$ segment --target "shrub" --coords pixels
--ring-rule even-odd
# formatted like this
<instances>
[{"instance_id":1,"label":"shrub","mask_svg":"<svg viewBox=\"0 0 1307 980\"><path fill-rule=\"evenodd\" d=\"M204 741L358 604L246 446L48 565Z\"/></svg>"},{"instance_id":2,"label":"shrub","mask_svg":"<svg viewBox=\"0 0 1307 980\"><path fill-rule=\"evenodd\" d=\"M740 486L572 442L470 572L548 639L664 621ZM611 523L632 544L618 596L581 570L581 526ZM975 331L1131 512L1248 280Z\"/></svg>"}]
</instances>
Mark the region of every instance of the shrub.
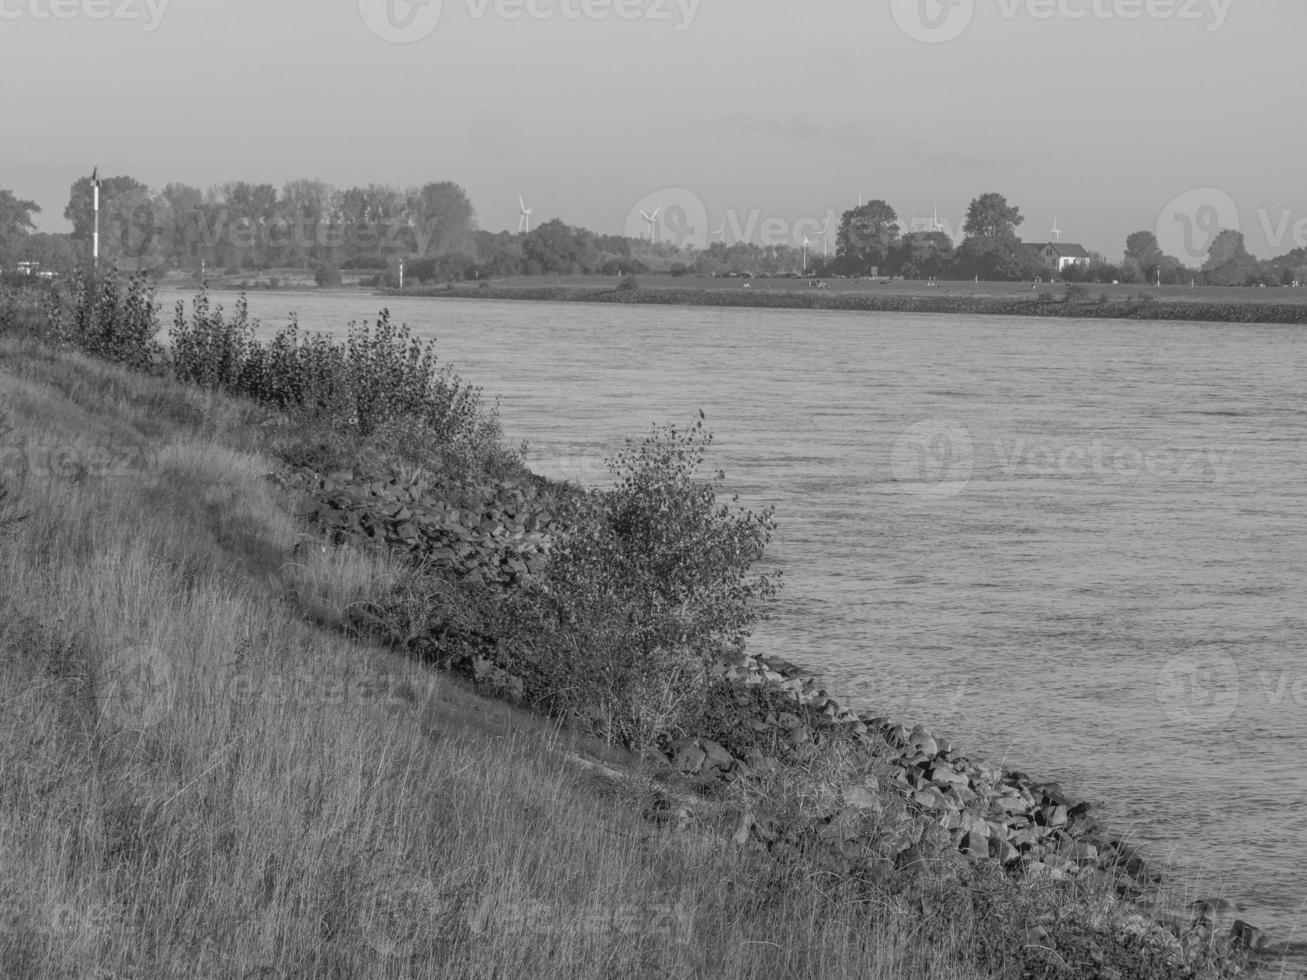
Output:
<instances>
[{"instance_id":1,"label":"shrub","mask_svg":"<svg viewBox=\"0 0 1307 980\"><path fill-rule=\"evenodd\" d=\"M343 284L340 269L328 262L317 262L314 268L314 277L316 284L320 287L335 287Z\"/></svg>"},{"instance_id":2,"label":"shrub","mask_svg":"<svg viewBox=\"0 0 1307 980\"><path fill-rule=\"evenodd\" d=\"M509 669L525 680L529 697L592 726L609 739L635 748L687 732L704 710L713 664L738 654L778 584L771 576L750 574L751 565L760 558L774 528L772 510L757 514L717 500L724 473L705 481L697 475L711 441L702 415L690 429L657 428L638 446L631 442L608 463L618 485L611 491L577 492L563 521L572 530L554 549L543 584L507 598L517 606L508 618L522 631L502 645Z\"/></svg>"},{"instance_id":3,"label":"shrub","mask_svg":"<svg viewBox=\"0 0 1307 980\"><path fill-rule=\"evenodd\" d=\"M1088 296L1088 287L1081 283L1075 282L1066 284L1063 301L1068 303L1083 302Z\"/></svg>"},{"instance_id":4,"label":"shrub","mask_svg":"<svg viewBox=\"0 0 1307 980\"><path fill-rule=\"evenodd\" d=\"M364 438L384 437L401 455L464 470L488 464L499 455L499 426L493 412L484 409L479 389L464 383L449 367L438 365L433 342L423 345L403 326L396 326L384 309L373 327L351 322L343 344L322 333L301 337L295 318L264 345L255 338L258 321L249 317L244 294L238 299L234 318L224 319L221 306L211 307L205 290L199 291L188 319L183 303L178 303L172 329L172 367L178 379L231 391L301 415L305 421L328 424L343 435Z\"/></svg>"},{"instance_id":5,"label":"shrub","mask_svg":"<svg viewBox=\"0 0 1307 980\"><path fill-rule=\"evenodd\" d=\"M249 393L258 386L257 369L258 360L255 333L259 321L249 318L246 298L243 293L237 298L235 315L231 320L224 319L222 305L211 306L206 289L202 288L194 297L192 315L187 319L184 302L176 303L173 324L169 331L171 346L170 359L173 372L179 380L236 392Z\"/></svg>"},{"instance_id":6,"label":"shrub","mask_svg":"<svg viewBox=\"0 0 1307 980\"><path fill-rule=\"evenodd\" d=\"M142 370L149 368L162 351L155 337L159 328L154 290L145 273L135 272L124 281L114 268L110 267L101 272L81 270L65 285L51 292L48 310L49 331L60 345Z\"/></svg>"},{"instance_id":7,"label":"shrub","mask_svg":"<svg viewBox=\"0 0 1307 980\"><path fill-rule=\"evenodd\" d=\"M0 284L0 334L6 334L39 338L43 337L49 329L48 310L52 287L45 281Z\"/></svg>"},{"instance_id":8,"label":"shrub","mask_svg":"<svg viewBox=\"0 0 1307 980\"><path fill-rule=\"evenodd\" d=\"M637 290L639 286L638 282L634 276L629 275L625 275L620 280L616 288L619 292L629 292Z\"/></svg>"}]
</instances>

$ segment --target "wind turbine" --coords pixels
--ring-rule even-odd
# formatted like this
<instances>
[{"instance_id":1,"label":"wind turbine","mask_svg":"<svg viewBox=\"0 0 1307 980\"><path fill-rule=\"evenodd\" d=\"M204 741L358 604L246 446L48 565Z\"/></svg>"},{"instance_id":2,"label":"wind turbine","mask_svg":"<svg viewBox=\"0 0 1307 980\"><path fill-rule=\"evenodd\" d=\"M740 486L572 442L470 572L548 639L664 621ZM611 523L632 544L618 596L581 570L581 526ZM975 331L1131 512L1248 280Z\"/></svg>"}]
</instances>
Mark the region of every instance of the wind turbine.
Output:
<instances>
[{"instance_id":1,"label":"wind turbine","mask_svg":"<svg viewBox=\"0 0 1307 980\"><path fill-rule=\"evenodd\" d=\"M828 259L829 234L831 218L830 214L828 214L822 230L823 260Z\"/></svg>"},{"instance_id":2,"label":"wind turbine","mask_svg":"<svg viewBox=\"0 0 1307 980\"><path fill-rule=\"evenodd\" d=\"M525 230L528 234L530 231L530 219L533 209L526 207L523 196L519 193L520 214L519 225L519 234Z\"/></svg>"},{"instance_id":3,"label":"wind turbine","mask_svg":"<svg viewBox=\"0 0 1307 980\"><path fill-rule=\"evenodd\" d=\"M724 245L724 237L726 226L726 219L723 218L721 225L717 231L713 232L713 237L721 238Z\"/></svg>"},{"instance_id":4,"label":"wind turbine","mask_svg":"<svg viewBox=\"0 0 1307 980\"><path fill-rule=\"evenodd\" d=\"M942 232L944 229L938 218L938 210L937 203L934 207L934 214L932 228L932 232Z\"/></svg>"},{"instance_id":5,"label":"wind turbine","mask_svg":"<svg viewBox=\"0 0 1307 980\"><path fill-rule=\"evenodd\" d=\"M1055 237L1055 242L1060 244L1060 239L1061 231L1058 227L1058 216L1055 214L1053 225L1051 232Z\"/></svg>"},{"instance_id":6,"label":"wind turbine","mask_svg":"<svg viewBox=\"0 0 1307 980\"><path fill-rule=\"evenodd\" d=\"M654 209L651 214L641 210L640 213L644 221L649 224L650 236L650 242L653 243L655 239L656 229L656 222L657 216L661 208L659 207Z\"/></svg>"},{"instance_id":7,"label":"wind turbine","mask_svg":"<svg viewBox=\"0 0 1307 980\"><path fill-rule=\"evenodd\" d=\"M803 238L803 267L802 271L805 276L808 270L807 259L807 250L811 244L808 236L806 233Z\"/></svg>"}]
</instances>

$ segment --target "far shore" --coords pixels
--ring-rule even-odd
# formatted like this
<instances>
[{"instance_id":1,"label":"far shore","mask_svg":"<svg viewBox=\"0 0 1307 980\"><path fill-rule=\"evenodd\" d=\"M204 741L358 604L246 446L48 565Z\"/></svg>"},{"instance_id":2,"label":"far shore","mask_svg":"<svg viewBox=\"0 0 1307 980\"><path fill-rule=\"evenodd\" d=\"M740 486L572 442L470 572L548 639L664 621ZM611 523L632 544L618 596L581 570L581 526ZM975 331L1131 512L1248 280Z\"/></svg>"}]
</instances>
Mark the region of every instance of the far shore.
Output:
<instances>
[{"instance_id":1,"label":"far shore","mask_svg":"<svg viewBox=\"0 0 1307 980\"><path fill-rule=\"evenodd\" d=\"M611 277L589 276L547 278L542 276L476 283L456 283L385 290L384 295L415 297L704 306L882 312L976 314L989 315L1285 324L1307 324L1307 292L1289 287L1273 289L1233 287L1084 284L1069 291L1066 283L996 283L865 280L808 280L784 278L702 279L639 276L630 287Z\"/></svg>"}]
</instances>

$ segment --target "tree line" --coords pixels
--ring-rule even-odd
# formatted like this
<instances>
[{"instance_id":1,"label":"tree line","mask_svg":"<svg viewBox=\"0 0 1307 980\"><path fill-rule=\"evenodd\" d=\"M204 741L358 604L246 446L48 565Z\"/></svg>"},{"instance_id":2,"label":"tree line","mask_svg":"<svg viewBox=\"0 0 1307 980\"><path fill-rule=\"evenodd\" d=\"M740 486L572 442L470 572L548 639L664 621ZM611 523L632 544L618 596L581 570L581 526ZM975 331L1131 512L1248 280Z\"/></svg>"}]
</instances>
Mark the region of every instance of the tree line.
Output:
<instances>
[{"instance_id":1,"label":"tree line","mask_svg":"<svg viewBox=\"0 0 1307 980\"><path fill-rule=\"evenodd\" d=\"M282 186L231 181L205 190L176 182L156 191L128 175L100 179L100 255L120 268L161 274L173 269L229 273L294 268L311 270L322 285L340 282L340 270L369 270L377 284L395 283L401 261L408 281L431 282L527 275L599 274L885 276L925 279L1023 280L1050 276L1037 251L1016 233L1025 218L1001 194L988 192L970 202L960 243L941 230L905 232L894 207L877 199L842 212L833 254L796 244L713 243L705 248L601 234L552 219L523 234L480 230L469 197L457 183L441 181L404 189L378 184L338 189L320 180L293 180ZM1067 281L1273 285L1307 281L1307 248L1268 261L1248 254L1242 233L1226 228L1213 237L1206 262L1196 269L1163 252L1154 233L1142 230L1128 236L1122 258L1114 261L1096 253L1056 274ZM69 234L36 233L33 218L39 206L0 189L0 267L10 273L22 261L59 274L70 271L89 257L94 221L90 176L73 183L64 215L73 226Z\"/></svg>"}]
</instances>

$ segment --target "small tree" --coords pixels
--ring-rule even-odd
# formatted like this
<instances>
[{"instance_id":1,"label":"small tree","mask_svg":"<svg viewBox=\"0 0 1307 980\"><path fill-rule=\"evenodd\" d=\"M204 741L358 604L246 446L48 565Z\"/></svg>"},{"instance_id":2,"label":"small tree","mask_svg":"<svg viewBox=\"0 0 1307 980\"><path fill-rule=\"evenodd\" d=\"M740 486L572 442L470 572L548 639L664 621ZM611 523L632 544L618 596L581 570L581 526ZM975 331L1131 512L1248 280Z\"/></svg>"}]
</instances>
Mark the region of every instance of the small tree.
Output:
<instances>
[{"instance_id":1,"label":"small tree","mask_svg":"<svg viewBox=\"0 0 1307 980\"><path fill-rule=\"evenodd\" d=\"M530 694L554 708L588 720L606 736L629 746L646 745L685 730L703 711L713 664L738 654L778 585L775 576L751 574L751 566L761 558L775 525L771 508L759 514L717 500L725 475L719 471L705 481L698 474L711 440L702 415L689 429L657 428L638 445L630 441L608 464L617 484L612 491L591 491L576 498L569 536L553 553L546 580L524 598L529 616L512 615L521 625L523 645L509 644L510 668L525 676Z\"/></svg>"}]
</instances>

